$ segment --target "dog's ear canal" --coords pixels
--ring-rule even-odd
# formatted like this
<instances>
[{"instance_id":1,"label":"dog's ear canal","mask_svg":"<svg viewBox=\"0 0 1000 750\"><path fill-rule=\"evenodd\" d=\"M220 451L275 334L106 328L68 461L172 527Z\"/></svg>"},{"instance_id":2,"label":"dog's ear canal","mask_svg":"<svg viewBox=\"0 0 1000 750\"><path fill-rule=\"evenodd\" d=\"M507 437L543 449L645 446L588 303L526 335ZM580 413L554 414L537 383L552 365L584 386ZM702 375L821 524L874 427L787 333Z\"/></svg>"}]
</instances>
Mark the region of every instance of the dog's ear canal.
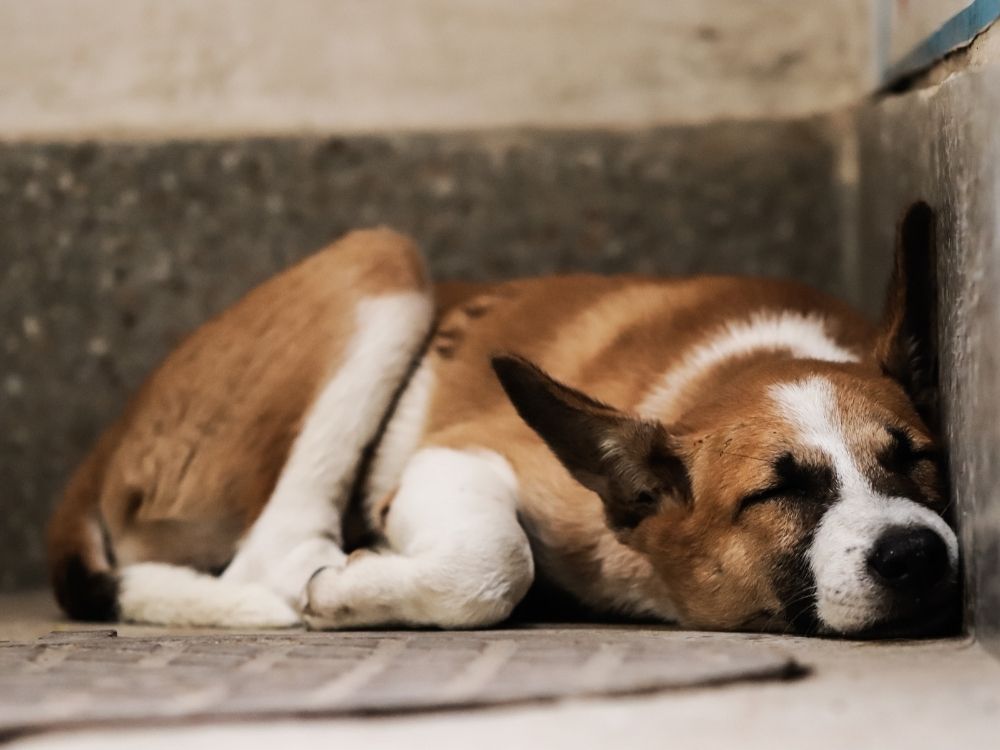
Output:
<instances>
[{"instance_id":1,"label":"dog's ear canal","mask_svg":"<svg viewBox=\"0 0 1000 750\"><path fill-rule=\"evenodd\" d=\"M874 355L884 373L901 384L930 428L936 431L939 426L938 391L937 292L935 229L935 215L928 203L918 202L908 208L897 228L894 267L889 286L880 333L876 341Z\"/></svg>"},{"instance_id":2,"label":"dog's ear canal","mask_svg":"<svg viewBox=\"0 0 1000 750\"><path fill-rule=\"evenodd\" d=\"M515 356L499 356L492 359L494 370L504 390L520 416L543 440L575 479L601 497L609 524L616 531L628 531L658 509L663 502L690 500L689 480L683 462L672 449L670 436L661 424L631 417L555 380L530 362Z\"/></svg>"}]
</instances>

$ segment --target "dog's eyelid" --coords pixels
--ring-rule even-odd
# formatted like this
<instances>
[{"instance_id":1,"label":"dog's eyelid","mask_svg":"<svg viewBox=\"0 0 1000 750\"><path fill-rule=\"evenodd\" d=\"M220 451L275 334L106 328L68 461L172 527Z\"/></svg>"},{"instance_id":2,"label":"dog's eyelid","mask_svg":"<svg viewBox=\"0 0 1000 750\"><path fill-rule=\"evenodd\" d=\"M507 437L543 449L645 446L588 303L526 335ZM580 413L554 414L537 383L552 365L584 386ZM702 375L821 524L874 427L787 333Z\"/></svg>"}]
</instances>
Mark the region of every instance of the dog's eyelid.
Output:
<instances>
[{"instance_id":1,"label":"dog's eyelid","mask_svg":"<svg viewBox=\"0 0 1000 750\"><path fill-rule=\"evenodd\" d=\"M738 506L736 515L738 517L745 511L751 507L760 504L799 493L795 488L788 484L779 482L744 495L741 499Z\"/></svg>"},{"instance_id":2,"label":"dog's eyelid","mask_svg":"<svg viewBox=\"0 0 1000 750\"><path fill-rule=\"evenodd\" d=\"M787 453L779 457L775 463L775 477L771 484L743 496L737 508L736 516L738 517L747 509L762 503L785 498L805 498L822 496L832 480L829 476L829 470L823 466L800 463L791 454Z\"/></svg>"},{"instance_id":3,"label":"dog's eyelid","mask_svg":"<svg viewBox=\"0 0 1000 750\"><path fill-rule=\"evenodd\" d=\"M936 450L935 444L925 436L918 432L914 432L907 428L890 425L886 425L885 430L893 439L896 444L910 448L915 452L931 452Z\"/></svg>"},{"instance_id":4,"label":"dog's eyelid","mask_svg":"<svg viewBox=\"0 0 1000 750\"><path fill-rule=\"evenodd\" d=\"M885 428L887 433L893 438L893 442L889 448L889 458L882 463L887 463L893 460L910 465L927 460L934 461L938 459L940 453L935 445L920 437L915 437L908 431L888 424Z\"/></svg>"}]
</instances>

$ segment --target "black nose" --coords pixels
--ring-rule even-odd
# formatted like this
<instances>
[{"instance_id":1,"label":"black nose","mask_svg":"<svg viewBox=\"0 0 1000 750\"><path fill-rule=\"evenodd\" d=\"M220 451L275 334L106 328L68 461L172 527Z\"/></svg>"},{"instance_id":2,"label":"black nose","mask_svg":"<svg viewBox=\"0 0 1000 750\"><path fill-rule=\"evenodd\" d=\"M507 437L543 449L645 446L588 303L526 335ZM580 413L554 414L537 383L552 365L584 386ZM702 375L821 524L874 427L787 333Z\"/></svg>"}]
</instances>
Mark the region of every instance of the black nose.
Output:
<instances>
[{"instance_id":1,"label":"black nose","mask_svg":"<svg viewBox=\"0 0 1000 750\"><path fill-rule=\"evenodd\" d=\"M878 580L886 586L895 590L914 592L928 589L943 579L951 571L946 544L939 534L928 528L896 527L884 532L878 539L868 559L868 568Z\"/></svg>"}]
</instances>

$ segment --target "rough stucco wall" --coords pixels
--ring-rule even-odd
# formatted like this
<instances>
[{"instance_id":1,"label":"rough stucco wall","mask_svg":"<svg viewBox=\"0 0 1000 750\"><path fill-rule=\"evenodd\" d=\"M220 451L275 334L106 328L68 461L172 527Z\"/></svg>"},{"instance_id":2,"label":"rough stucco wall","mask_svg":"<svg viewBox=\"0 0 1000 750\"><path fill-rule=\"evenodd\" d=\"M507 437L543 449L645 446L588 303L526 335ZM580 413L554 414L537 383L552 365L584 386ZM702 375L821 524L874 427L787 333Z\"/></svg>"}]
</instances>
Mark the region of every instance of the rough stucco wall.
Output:
<instances>
[{"instance_id":1,"label":"rough stucco wall","mask_svg":"<svg viewBox=\"0 0 1000 750\"><path fill-rule=\"evenodd\" d=\"M986 645L1000 653L1000 429L1000 347L996 344L1000 323L1000 129L1000 67L995 66L956 74L941 85L886 99L863 109L860 118L860 181L861 238L864 246L888 259L894 222L913 201L925 198L937 212L940 295L940 364L946 440L950 454L952 489L965 555L968 602L973 628Z\"/></svg>"},{"instance_id":2,"label":"rough stucco wall","mask_svg":"<svg viewBox=\"0 0 1000 750\"><path fill-rule=\"evenodd\" d=\"M337 0L169 0L0 0L0 136L38 139L113 136L145 137L517 126L587 127L705 122L720 118L799 117L850 103L870 87L872 76L868 0L789 3L785 0L620 0L534 0L520 3L503 0Z\"/></svg>"}]
</instances>

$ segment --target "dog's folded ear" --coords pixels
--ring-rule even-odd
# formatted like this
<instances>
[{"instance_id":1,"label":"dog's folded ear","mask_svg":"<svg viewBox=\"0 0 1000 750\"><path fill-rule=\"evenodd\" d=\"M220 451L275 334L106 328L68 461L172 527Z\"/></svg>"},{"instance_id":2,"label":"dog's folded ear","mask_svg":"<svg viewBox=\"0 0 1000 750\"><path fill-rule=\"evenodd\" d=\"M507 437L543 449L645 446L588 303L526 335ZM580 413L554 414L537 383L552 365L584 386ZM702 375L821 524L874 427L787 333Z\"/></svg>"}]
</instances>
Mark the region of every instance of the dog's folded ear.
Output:
<instances>
[{"instance_id":1,"label":"dog's folded ear","mask_svg":"<svg viewBox=\"0 0 1000 750\"><path fill-rule=\"evenodd\" d=\"M674 449L673 442L662 424L632 417L559 382L528 361L514 356L499 356L492 359L493 368L504 390L520 416L542 439L575 479L601 497L610 528L620 532L632 529L667 501L689 502L690 490L686 468Z\"/></svg>"},{"instance_id":2,"label":"dog's folded ear","mask_svg":"<svg viewBox=\"0 0 1000 750\"><path fill-rule=\"evenodd\" d=\"M935 218L932 208L924 202L917 202L908 209L897 228L894 267L889 286L880 333L876 341L874 356L885 374L899 382L904 388L928 426L936 430L938 426L938 394L937 299L935 239Z\"/></svg>"}]
</instances>

